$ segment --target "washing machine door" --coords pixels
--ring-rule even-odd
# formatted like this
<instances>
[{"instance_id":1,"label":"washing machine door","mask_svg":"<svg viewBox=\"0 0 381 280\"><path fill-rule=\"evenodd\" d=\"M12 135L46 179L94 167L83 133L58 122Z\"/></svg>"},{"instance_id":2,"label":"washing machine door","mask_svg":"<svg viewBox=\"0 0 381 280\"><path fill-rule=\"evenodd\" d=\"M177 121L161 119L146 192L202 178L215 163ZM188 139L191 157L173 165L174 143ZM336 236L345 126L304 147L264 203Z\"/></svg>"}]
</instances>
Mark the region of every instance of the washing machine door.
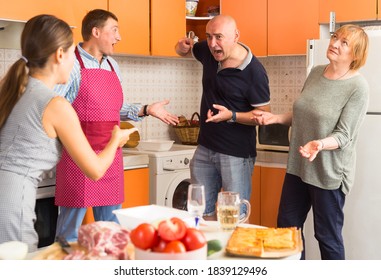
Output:
<instances>
[{"instance_id":1,"label":"washing machine door","mask_svg":"<svg viewBox=\"0 0 381 280\"><path fill-rule=\"evenodd\" d=\"M181 180L173 181L173 182L169 187L166 194L165 201L165 205L169 207L175 208L187 211L187 203L188 187L190 183L190 179L188 178L182 178Z\"/></svg>"}]
</instances>

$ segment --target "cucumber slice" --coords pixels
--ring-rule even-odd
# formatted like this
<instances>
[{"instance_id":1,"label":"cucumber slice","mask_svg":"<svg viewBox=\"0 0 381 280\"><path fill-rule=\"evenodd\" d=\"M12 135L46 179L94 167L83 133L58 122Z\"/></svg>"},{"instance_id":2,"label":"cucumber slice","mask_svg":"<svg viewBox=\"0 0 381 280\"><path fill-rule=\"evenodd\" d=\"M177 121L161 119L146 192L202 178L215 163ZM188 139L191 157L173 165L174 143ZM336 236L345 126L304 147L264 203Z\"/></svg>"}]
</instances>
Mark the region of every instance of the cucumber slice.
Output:
<instances>
[{"instance_id":1,"label":"cucumber slice","mask_svg":"<svg viewBox=\"0 0 381 280\"><path fill-rule=\"evenodd\" d=\"M214 239L215 240L211 240L207 241L207 256L209 256L215 253L221 251L223 247L220 240Z\"/></svg>"}]
</instances>

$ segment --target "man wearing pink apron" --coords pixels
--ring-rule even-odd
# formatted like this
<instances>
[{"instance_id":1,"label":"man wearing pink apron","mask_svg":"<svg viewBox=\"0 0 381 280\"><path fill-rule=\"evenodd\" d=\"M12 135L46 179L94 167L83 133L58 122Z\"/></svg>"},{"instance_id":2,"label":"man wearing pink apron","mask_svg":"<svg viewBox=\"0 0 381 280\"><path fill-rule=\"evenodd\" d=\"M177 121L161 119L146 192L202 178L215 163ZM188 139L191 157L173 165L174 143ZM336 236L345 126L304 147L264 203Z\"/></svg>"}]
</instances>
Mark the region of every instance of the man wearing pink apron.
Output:
<instances>
[{"instance_id":1,"label":"man wearing pink apron","mask_svg":"<svg viewBox=\"0 0 381 280\"><path fill-rule=\"evenodd\" d=\"M113 221L117 221L115 215L110 211L102 211L104 208L96 206L108 206L114 209L118 209L124 200L123 171L123 164L122 151L119 147L113 163L105 174L99 181L95 182L87 178L74 162L64 148L62 158L57 167L56 185L58 186L56 192L56 204L63 207L72 208L78 208L70 212L75 216L74 220L76 229L81 225L84 215L82 208L93 207L94 215L96 219ZM91 69L85 68L81 57L77 48L75 53L81 67L81 80L78 94L75 100L72 104L78 115L83 130L95 152L99 152L103 150L110 138L112 129L115 124L119 125L120 117L120 110L122 106L123 98L122 88L119 80L110 62L112 71L97 68ZM67 235L63 231L60 235ZM70 230L71 227L66 227Z\"/></svg>"},{"instance_id":2,"label":"man wearing pink apron","mask_svg":"<svg viewBox=\"0 0 381 280\"><path fill-rule=\"evenodd\" d=\"M114 46L120 39L117 19L115 15L108 11L98 9L89 12L84 18L82 24L82 35L85 41L76 47L76 55L77 59L72 70L69 82L63 87L56 87L56 91L70 101L76 111L81 122L82 128L94 150L100 153L110 138L112 129L115 124L119 124L121 118L139 121L145 116L151 115L168 124L175 124L179 121L177 117L169 113L163 108L169 101L156 102L150 105L123 104L123 94L121 85L119 68L115 60L110 57L113 53ZM78 236L78 229L82 223L88 207L93 207L94 219L98 221L118 221L112 211L121 208L121 204L124 200L124 184L122 150L118 149L114 162L103 177L96 182L89 180L74 163L64 149L62 158L57 167L55 204L60 206L57 227L56 236L63 236L69 241L76 241Z\"/></svg>"}]
</instances>

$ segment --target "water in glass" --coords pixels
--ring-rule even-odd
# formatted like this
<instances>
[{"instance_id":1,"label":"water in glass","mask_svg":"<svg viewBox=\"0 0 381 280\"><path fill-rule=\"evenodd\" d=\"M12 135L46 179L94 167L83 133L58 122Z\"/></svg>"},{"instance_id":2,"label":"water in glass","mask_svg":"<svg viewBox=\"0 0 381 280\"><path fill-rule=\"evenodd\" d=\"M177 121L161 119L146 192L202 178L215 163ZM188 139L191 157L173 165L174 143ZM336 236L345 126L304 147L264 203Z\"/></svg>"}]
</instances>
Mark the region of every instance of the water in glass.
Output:
<instances>
[{"instance_id":1,"label":"water in glass","mask_svg":"<svg viewBox=\"0 0 381 280\"><path fill-rule=\"evenodd\" d=\"M198 223L203 214L205 210L205 189L203 185L199 184L190 184L188 190L187 210L191 215L195 217L195 226L198 227Z\"/></svg>"}]
</instances>

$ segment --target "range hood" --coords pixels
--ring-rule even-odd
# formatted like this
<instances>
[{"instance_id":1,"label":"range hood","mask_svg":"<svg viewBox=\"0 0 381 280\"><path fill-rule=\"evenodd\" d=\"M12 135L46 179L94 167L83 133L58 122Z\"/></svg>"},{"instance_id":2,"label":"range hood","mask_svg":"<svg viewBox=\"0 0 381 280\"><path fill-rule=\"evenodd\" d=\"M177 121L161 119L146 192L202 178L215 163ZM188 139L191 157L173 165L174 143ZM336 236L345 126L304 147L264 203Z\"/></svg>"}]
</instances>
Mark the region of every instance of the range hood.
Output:
<instances>
[{"instance_id":1,"label":"range hood","mask_svg":"<svg viewBox=\"0 0 381 280\"><path fill-rule=\"evenodd\" d=\"M20 40L21 34L25 24L25 22L17 21L12 21L8 20L0 19L0 48L11 49L20 49Z\"/></svg>"},{"instance_id":2,"label":"range hood","mask_svg":"<svg viewBox=\"0 0 381 280\"><path fill-rule=\"evenodd\" d=\"M20 44L21 34L25 25L26 21L20 21L1 18L0 19L0 49L21 49ZM72 29L77 27L74 26L70 26Z\"/></svg>"}]
</instances>

